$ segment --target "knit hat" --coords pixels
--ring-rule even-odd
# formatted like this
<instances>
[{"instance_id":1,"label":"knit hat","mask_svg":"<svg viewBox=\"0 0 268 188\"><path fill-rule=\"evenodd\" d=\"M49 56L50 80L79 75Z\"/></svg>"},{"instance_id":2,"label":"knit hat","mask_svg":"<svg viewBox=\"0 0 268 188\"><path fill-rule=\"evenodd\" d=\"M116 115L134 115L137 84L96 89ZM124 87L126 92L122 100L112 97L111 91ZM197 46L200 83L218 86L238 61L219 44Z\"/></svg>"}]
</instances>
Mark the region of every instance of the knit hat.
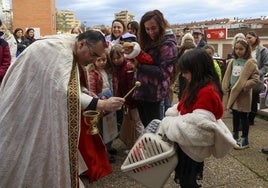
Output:
<instances>
[{"instance_id":1,"label":"knit hat","mask_svg":"<svg viewBox=\"0 0 268 188\"><path fill-rule=\"evenodd\" d=\"M195 43L194 40L195 42L194 38L191 33L187 33L183 35L185 36L182 37L181 44L182 46L185 42L186 41L190 42L189 41L189 40L193 42L191 43Z\"/></svg>"},{"instance_id":2,"label":"knit hat","mask_svg":"<svg viewBox=\"0 0 268 188\"><path fill-rule=\"evenodd\" d=\"M126 32L128 33L123 34L120 38L120 41L125 42L137 42L137 37L133 34Z\"/></svg>"}]
</instances>

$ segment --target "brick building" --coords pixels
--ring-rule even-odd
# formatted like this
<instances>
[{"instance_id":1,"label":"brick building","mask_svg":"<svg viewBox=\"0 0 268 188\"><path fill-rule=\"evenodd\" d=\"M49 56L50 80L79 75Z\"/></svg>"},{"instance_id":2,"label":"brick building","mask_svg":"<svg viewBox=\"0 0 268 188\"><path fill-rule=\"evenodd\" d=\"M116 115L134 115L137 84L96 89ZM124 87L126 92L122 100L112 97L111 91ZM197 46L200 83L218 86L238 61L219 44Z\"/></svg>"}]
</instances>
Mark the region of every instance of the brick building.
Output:
<instances>
[{"instance_id":1,"label":"brick building","mask_svg":"<svg viewBox=\"0 0 268 188\"><path fill-rule=\"evenodd\" d=\"M25 30L30 27L34 28L36 37L47 35L56 34L56 13L55 0L41 0L35 1L37 0L12 0L13 22L13 30L14 30L19 27Z\"/></svg>"}]
</instances>

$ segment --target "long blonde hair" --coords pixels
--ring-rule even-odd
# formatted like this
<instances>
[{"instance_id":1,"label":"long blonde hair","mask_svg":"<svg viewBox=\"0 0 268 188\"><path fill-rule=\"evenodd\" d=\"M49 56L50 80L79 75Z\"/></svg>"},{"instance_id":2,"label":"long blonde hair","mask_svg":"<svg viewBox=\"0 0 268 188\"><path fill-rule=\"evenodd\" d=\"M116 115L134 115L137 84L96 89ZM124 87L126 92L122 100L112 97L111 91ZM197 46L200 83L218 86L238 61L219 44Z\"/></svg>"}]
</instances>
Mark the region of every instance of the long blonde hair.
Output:
<instances>
[{"instance_id":1,"label":"long blonde hair","mask_svg":"<svg viewBox=\"0 0 268 188\"><path fill-rule=\"evenodd\" d=\"M11 34L11 33L7 28L5 24L2 24L1 29L2 27L2 29L5 34L4 33L4 38L5 40L8 39Z\"/></svg>"}]
</instances>

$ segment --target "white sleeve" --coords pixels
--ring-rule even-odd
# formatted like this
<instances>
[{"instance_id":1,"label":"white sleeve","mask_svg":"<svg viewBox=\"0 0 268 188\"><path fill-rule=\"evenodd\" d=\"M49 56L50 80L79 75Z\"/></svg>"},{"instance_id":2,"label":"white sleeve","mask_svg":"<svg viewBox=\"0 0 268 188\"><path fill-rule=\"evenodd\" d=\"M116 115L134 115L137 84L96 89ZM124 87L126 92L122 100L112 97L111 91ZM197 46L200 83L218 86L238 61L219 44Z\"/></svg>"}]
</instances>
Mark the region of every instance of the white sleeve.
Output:
<instances>
[{"instance_id":1,"label":"white sleeve","mask_svg":"<svg viewBox=\"0 0 268 188\"><path fill-rule=\"evenodd\" d=\"M81 93L81 107L83 111L88 105L89 105L93 98L93 97L84 93Z\"/></svg>"},{"instance_id":2,"label":"white sleeve","mask_svg":"<svg viewBox=\"0 0 268 188\"><path fill-rule=\"evenodd\" d=\"M128 59L132 59L136 57L140 54L141 50L140 45L136 42L131 42L135 44L134 47L133 51L129 54L124 54L124 57Z\"/></svg>"}]
</instances>

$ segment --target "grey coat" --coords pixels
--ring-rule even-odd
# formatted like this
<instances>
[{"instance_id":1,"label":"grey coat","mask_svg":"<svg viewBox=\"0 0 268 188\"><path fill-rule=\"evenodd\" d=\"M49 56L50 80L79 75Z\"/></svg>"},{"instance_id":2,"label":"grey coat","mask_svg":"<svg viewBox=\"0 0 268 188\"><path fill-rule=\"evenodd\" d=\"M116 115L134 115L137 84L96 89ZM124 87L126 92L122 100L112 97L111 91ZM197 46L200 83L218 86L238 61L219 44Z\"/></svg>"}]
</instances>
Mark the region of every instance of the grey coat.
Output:
<instances>
[{"instance_id":1,"label":"grey coat","mask_svg":"<svg viewBox=\"0 0 268 188\"><path fill-rule=\"evenodd\" d=\"M264 76L268 71L268 49L265 47L261 45L259 45L256 49L256 55L257 65L259 70L260 78L258 84L252 89L258 93L262 91L264 86L263 84Z\"/></svg>"}]
</instances>

